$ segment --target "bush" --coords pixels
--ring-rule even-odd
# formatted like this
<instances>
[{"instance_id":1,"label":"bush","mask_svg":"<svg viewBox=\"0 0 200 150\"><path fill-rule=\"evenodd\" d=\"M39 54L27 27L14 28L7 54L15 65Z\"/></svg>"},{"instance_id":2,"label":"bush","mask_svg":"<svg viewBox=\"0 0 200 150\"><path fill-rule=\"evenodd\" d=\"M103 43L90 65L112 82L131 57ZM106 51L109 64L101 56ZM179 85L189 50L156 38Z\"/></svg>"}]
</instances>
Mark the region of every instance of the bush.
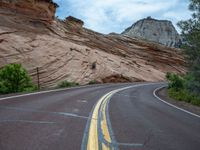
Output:
<instances>
[{"instance_id":1,"label":"bush","mask_svg":"<svg viewBox=\"0 0 200 150\"><path fill-rule=\"evenodd\" d=\"M27 87L28 88L30 89L34 87L32 83L31 79L26 70L19 64L10 64L0 69L0 93L4 94L11 93L21 92L26 91Z\"/></svg>"},{"instance_id":2,"label":"bush","mask_svg":"<svg viewBox=\"0 0 200 150\"><path fill-rule=\"evenodd\" d=\"M97 84L98 82L96 80L92 80L87 84L92 85L93 84Z\"/></svg>"},{"instance_id":3,"label":"bush","mask_svg":"<svg viewBox=\"0 0 200 150\"><path fill-rule=\"evenodd\" d=\"M24 91L25 92L31 92L39 90L38 87L39 86L34 85L33 86L25 88Z\"/></svg>"},{"instance_id":4,"label":"bush","mask_svg":"<svg viewBox=\"0 0 200 150\"><path fill-rule=\"evenodd\" d=\"M167 72L166 77L169 82L169 88L172 88L176 90L177 91L184 88L184 79L181 77L173 73L168 73Z\"/></svg>"},{"instance_id":5,"label":"bush","mask_svg":"<svg viewBox=\"0 0 200 150\"><path fill-rule=\"evenodd\" d=\"M191 103L191 104L195 105L200 106L200 99L198 98L196 98L192 100Z\"/></svg>"},{"instance_id":6,"label":"bush","mask_svg":"<svg viewBox=\"0 0 200 150\"><path fill-rule=\"evenodd\" d=\"M58 84L58 88L62 88L71 87L78 86L79 84L80 83L66 81L62 81L62 82Z\"/></svg>"},{"instance_id":7,"label":"bush","mask_svg":"<svg viewBox=\"0 0 200 150\"><path fill-rule=\"evenodd\" d=\"M4 82L0 81L0 92L1 94L6 93L8 92L6 92L7 90L7 89L3 83Z\"/></svg>"},{"instance_id":8,"label":"bush","mask_svg":"<svg viewBox=\"0 0 200 150\"><path fill-rule=\"evenodd\" d=\"M196 105L200 106L200 97L196 93L192 91L191 83L192 83L194 79L192 75L190 74L184 75L186 76L181 77L175 74L171 73L167 73L166 76L167 79L169 83L169 88L168 92L170 97L175 99L176 100L183 101Z\"/></svg>"},{"instance_id":9,"label":"bush","mask_svg":"<svg viewBox=\"0 0 200 150\"><path fill-rule=\"evenodd\" d=\"M200 99L197 95L193 94L186 90L182 90L176 91L176 90L172 88L171 87L168 91L170 97L175 99L179 101L182 101L190 103L194 105L200 106Z\"/></svg>"}]
</instances>

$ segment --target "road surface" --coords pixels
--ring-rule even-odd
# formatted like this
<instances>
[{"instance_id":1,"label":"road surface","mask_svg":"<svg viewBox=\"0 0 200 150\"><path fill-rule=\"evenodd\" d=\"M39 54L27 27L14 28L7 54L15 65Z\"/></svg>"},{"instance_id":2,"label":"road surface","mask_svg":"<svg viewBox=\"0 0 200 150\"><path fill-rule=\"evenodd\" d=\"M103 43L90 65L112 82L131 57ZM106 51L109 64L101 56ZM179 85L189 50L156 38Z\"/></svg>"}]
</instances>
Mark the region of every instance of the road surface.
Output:
<instances>
[{"instance_id":1,"label":"road surface","mask_svg":"<svg viewBox=\"0 0 200 150\"><path fill-rule=\"evenodd\" d=\"M200 150L200 118L170 106L157 99L153 94L155 89L164 85L163 83L133 83L131 84L115 84L88 86L84 87L36 94L17 97L4 98L0 98L0 150Z\"/></svg>"}]
</instances>

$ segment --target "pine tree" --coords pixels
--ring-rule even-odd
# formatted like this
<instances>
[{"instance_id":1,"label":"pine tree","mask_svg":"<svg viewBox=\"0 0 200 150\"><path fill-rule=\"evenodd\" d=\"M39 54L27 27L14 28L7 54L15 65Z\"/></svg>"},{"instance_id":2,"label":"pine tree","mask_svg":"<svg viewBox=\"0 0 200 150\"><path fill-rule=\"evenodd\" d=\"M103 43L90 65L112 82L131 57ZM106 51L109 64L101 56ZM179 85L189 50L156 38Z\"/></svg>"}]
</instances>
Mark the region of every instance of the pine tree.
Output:
<instances>
[{"instance_id":1,"label":"pine tree","mask_svg":"<svg viewBox=\"0 0 200 150\"><path fill-rule=\"evenodd\" d=\"M189 70L188 74L193 77L193 80L191 82L190 87L188 87L189 90L193 92L200 95L200 0L190 0L189 10L193 12L192 17L188 20L184 21L180 21L178 24L179 26L182 30L182 35L184 39L185 43L184 41L183 47L185 50L186 55L188 59L188 70Z\"/></svg>"}]
</instances>

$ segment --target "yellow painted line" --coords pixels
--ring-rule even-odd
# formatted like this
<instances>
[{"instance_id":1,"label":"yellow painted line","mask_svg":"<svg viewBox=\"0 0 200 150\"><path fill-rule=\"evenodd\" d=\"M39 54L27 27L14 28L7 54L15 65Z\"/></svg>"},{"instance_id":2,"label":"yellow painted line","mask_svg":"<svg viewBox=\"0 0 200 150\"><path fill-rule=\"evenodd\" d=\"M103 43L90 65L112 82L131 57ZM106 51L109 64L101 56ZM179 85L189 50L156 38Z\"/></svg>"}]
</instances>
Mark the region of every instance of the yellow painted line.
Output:
<instances>
[{"instance_id":1,"label":"yellow painted line","mask_svg":"<svg viewBox=\"0 0 200 150\"><path fill-rule=\"evenodd\" d=\"M91 119L90 127L89 131L88 138L87 150L98 150L99 148L98 133L98 126L97 128L98 120L98 111L100 107L102 102L110 93L109 93L105 95L99 100L94 109L92 116L93 119Z\"/></svg>"},{"instance_id":2,"label":"yellow painted line","mask_svg":"<svg viewBox=\"0 0 200 150\"><path fill-rule=\"evenodd\" d=\"M108 103L109 98L112 96L112 92L104 101L102 107L101 112L103 115L102 119L104 120L101 120L101 129L103 133L104 137L104 138L107 142L111 143L111 138L109 133L107 121L106 114L106 107Z\"/></svg>"},{"instance_id":3,"label":"yellow painted line","mask_svg":"<svg viewBox=\"0 0 200 150\"><path fill-rule=\"evenodd\" d=\"M103 120L101 120L101 127L102 133L104 137L104 138L107 142L111 143L111 137L109 132L108 125L106 117L106 108L108 101L109 100L105 100L104 105L103 103L102 111L101 109L103 116ZM102 144L102 150L110 150L110 147L106 146L103 142Z\"/></svg>"},{"instance_id":4,"label":"yellow painted line","mask_svg":"<svg viewBox=\"0 0 200 150\"><path fill-rule=\"evenodd\" d=\"M85 149L90 150L99 150L100 148L103 150L114 150L117 148L112 145L112 144L116 144L118 143L113 143L108 125L108 120L106 112L107 106L110 98L116 93L130 88L143 86L147 85L151 85L149 84L138 84L140 85L135 85L122 88L115 90L112 91L106 94L99 100L95 106L91 116L91 120L87 132L86 142L88 143L84 143L84 149L82 147L82 150L85 150ZM103 141L99 141L99 138L103 138ZM151 83L152 86L155 83ZM102 137L99 137L99 133L100 135ZM101 133L98 132L101 131ZM101 121L100 123L98 122ZM99 126L100 124L100 128Z\"/></svg>"},{"instance_id":5,"label":"yellow painted line","mask_svg":"<svg viewBox=\"0 0 200 150\"><path fill-rule=\"evenodd\" d=\"M92 115L92 119L91 119L89 131L88 136L87 146L87 150L99 150L99 144L102 148L102 150L114 150L114 147L110 147L104 143L100 141L99 142L98 124L98 120L101 119L102 119L100 123L100 127L103 135L104 141L105 139L108 143L112 143L111 135L110 135L109 131L108 124L106 116L106 107L108 104L109 100L112 96L114 94L122 90L127 89L127 87L125 88L114 90L108 93L101 98L97 103L93 111ZM99 113L101 113L101 118L99 118Z\"/></svg>"},{"instance_id":6,"label":"yellow painted line","mask_svg":"<svg viewBox=\"0 0 200 150\"><path fill-rule=\"evenodd\" d=\"M108 147L103 143L102 146L102 150L114 150L112 149L111 149Z\"/></svg>"}]
</instances>

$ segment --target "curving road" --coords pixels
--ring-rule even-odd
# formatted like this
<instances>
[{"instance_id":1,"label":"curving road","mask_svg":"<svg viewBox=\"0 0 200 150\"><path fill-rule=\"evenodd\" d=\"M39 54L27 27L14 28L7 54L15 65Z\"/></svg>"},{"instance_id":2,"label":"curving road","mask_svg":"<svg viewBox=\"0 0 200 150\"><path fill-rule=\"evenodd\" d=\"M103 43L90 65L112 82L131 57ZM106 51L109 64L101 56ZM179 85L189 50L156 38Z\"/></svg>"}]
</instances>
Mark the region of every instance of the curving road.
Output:
<instances>
[{"instance_id":1,"label":"curving road","mask_svg":"<svg viewBox=\"0 0 200 150\"><path fill-rule=\"evenodd\" d=\"M135 83L131 84L113 84L89 86L71 89L45 92L34 94L4 98L0 98L0 150L200 150L200 117L187 113L174 107L169 106L156 98L153 94L155 89L164 85L164 83Z\"/></svg>"}]
</instances>

